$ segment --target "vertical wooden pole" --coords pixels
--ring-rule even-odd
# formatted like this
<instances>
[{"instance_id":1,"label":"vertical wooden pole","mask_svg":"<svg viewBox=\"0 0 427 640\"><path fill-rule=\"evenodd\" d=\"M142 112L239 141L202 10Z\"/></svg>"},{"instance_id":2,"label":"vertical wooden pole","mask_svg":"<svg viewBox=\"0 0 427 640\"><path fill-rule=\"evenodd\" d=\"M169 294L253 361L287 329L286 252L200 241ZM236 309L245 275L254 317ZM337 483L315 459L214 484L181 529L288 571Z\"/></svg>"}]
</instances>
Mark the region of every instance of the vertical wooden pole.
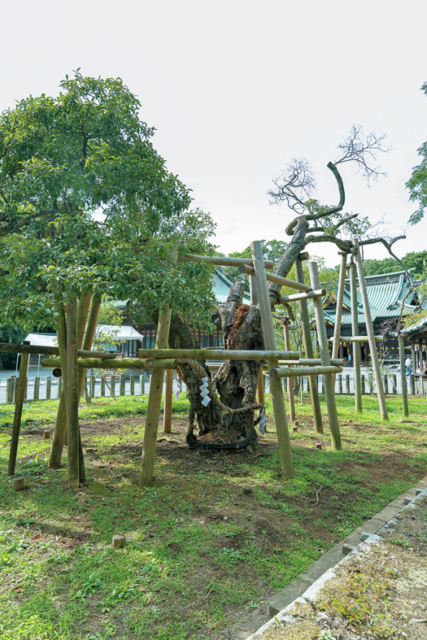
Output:
<instances>
[{"instance_id":1,"label":"vertical wooden pole","mask_svg":"<svg viewBox=\"0 0 427 640\"><path fill-rule=\"evenodd\" d=\"M415 395L415 374L413 373L411 373L410 378L410 391L412 395Z\"/></svg>"},{"instance_id":2,"label":"vertical wooden pole","mask_svg":"<svg viewBox=\"0 0 427 640\"><path fill-rule=\"evenodd\" d=\"M8 465L8 476L14 475L17 455L19 437L24 399L24 395L29 357L29 353L22 353L21 356L19 378L16 393L16 400L13 424L9 458ZM29 344L29 342L25 342L22 344Z\"/></svg>"},{"instance_id":3,"label":"vertical wooden pole","mask_svg":"<svg viewBox=\"0 0 427 640\"><path fill-rule=\"evenodd\" d=\"M320 404L318 380L316 376L310 376L309 383L311 403L315 429L317 433L323 433L322 417ZM310 329L310 325L307 300L301 300L299 303L300 309L302 328L305 356L309 359L313 359L313 348ZM302 261L299 256L295 262L295 270L297 282L304 284L304 277ZM289 379L289 385L292 385L292 381Z\"/></svg>"},{"instance_id":4,"label":"vertical wooden pole","mask_svg":"<svg viewBox=\"0 0 427 640\"><path fill-rule=\"evenodd\" d=\"M131 375L130 378L130 396L135 396L135 380L136 376L135 375Z\"/></svg>"},{"instance_id":5,"label":"vertical wooden pole","mask_svg":"<svg viewBox=\"0 0 427 640\"><path fill-rule=\"evenodd\" d=\"M40 377L35 377L34 384L34 390L33 399L35 400L39 400L40 394Z\"/></svg>"},{"instance_id":6,"label":"vertical wooden pole","mask_svg":"<svg viewBox=\"0 0 427 640\"><path fill-rule=\"evenodd\" d=\"M258 372L257 383L257 399L258 403L264 406L265 404L265 394L263 366L262 367L262 363Z\"/></svg>"},{"instance_id":7,"label":"vertical wooden pole","mask_svg":"<svg viewBox=\"0 0 427 640\"><path fill-rule=\"evenodd\" d=\"M258 303L258 296L256 288L255 277L253 276L249 276L250 299L251 305L257 305Z\"/></svg>"},{"instance_id":8,"label":"vertical wooden pole","mask_svg":"<svg viewBox=\"0 0 427 640\"><path fill-rule=\"evenodd\" d=\"M392 377L392 394L396 395L397 393L397 378L396 374L392 374L391 379Z\"/></svg>"},{"instance_id":9,"label":"vertical wooden pole","mask_svg":"<svg viewBox=\"0 0 427 640\"><path fill-rule=\"evenodd\" d=\"M91 349L96 327L97 319L101 302L100 298L93 298L85 334L84 329L88 314L91 297L89 293L84 293L81 298L78 305L77 320L78 338L77 347L87 350ZM65 390L62 394L63 386L62 378L58 378L57 396L60 400L57 415L56 423L49 460L48 464L49 468L56 468L60 465L64 443L65 443L67 434L67 420L66 413ZM84 385L86 381L86 369L80 369L78 376L78 395L79 401L82 394ZM79 467L80 475L80 481L84 482L84 470L82 449L80 451L80 463ZM59 335L64 333L65 329L65 325L62 319L59 324L58 332L58 347L60 343L60 339ZM61 360L62 370L65 382L66 370L64 373L64 367Z\"/></svg>"},{"instance_id":10,"label":"vertical wooden pole","mask_svg":"<svg viewBox=\"0 0 427 640\"><path fill-rule=\"evenodd\" d=\"M46 400L50 400L51 398L51 380L52 380L50 376L48 376L46 380Z\"/></svg>"},{"instance_id":11,"label":"vertical wooden pole","mask_svg":"<svg viewBox=\"0 0 427 640\"><path fill-rule=\"evenodd\" d=\"M90 370L89 387L89 392L90 398L94 398L95 396L95 375L96 375L93 369Z\"/></svg>"},{"instance_id":12,"label":"vertical wooden pole","mask_svg":"<svg viewBox=\"0 0 427 640\"><path fill-rule=\"evenodd\" d=\"M295 422L296 418L295 407L295 403L293 382L291 378L289 381L288 396L289 394L289 413L291 422ZM289 319L287 318L283 321L284 329L284 334L285 350L290 351L291 349L290 344L289 323Z\"/></svg>"},{"instance_id":13,"label":"vertical wooden pole","mask_svg":"<svg viewBox=\"0 0 427 640\"><path fill-rule=\"evenodd\" d=\"M139 376L140 382L140 395L144 395L144 371L143 374Z\"/></svg>"},{"instance_id":14,"label":"vertical wooden pole","mask_svg":"<svg viewBox=\"0 0 427 640\"><path fill-rule=\"evenodd\" d=\"M350 395L351 391L350 390L350 375L348 374L347 373L345 377L346 389L346 394L349 395Z\"/></svg>"},{"instance_id":15,"label":"vertical wooden pole","mask_svg":"<svg viewBox=\"0 0 427 640\"><path fill-rule=\"evenodd\" d=\"M415 341L413 338L411 341L411 352L412 368L411 372L413 375L416 371L416 358Z\"/></svg>"},{"instance_id":16,"label":"vertical wooden pole","mask_svg":"<svg viewBox=\"0 0 427 640\"><path fill-rule=\"evenodd\" d=\"M105 382L104 371L102 371L101 374L100 394L101 397L105 397Z\"/></svg>"},{"instance_id":17,"label":"vertical wooden pole","mask_svg":"<svg viewBox=\"0 0 427 640\"><path fill-rule=\"evenodd\" d=\"M120 396L125 396L125 388L126 380L125 375L123 372L120 376Z\"/></svg>"},{"instance_id":18,"label":"vertical wooden pole","mask_svg":"<svg viewBox=\"0 0 427 640\"><path fill-rule=\"evenodd\" d=\"M351 256L349 270L351 301L352 333L353 336L358 336L359 332L358 309L357 298L356 269L353 256ZM353 342L353 353L354 375L355 411L362 413L361 370L361 358L360 343L356 342Z\"/></svg>"},{"instance_id":19,"label":"vertical wooden pole","mask_svg":"<svg viewBox=\"0 0 427 640\"><path fill-rule=\"evenodd\" d=\"M262 252L261 242L257 241L251 243L251 249L254 266L256 287L259 300L259 304L264 342L264 348L267 350L276 350L276 345L270 299L268 292L267 282ZM286 413L280 378L270 379L270 391L272 395L279 451L282 473L288 477L294 477L294 471ZM268 360L269 369L276 368L279 366L278 359Z\"/></svg>"},{"instance_id":20,"label":"vertical wooden pole","mask_svg":"<svg viewBox=\"0 0 427 640\"><path fill-rule=\"evenodd\" d=\"M404 343L404 339L403 335L399 333L398 338L399 351L400 367L401 383L402 391L402 399L404 416L408 417L409 415L408 396L407 392L406 371L405 364Z\"/></svg>"},{"instance_id":21,"label":"vertical wooden pole","mask_svg":"<svg viewBox=\"0 0 427 640\"><path fill-rule=\"evenodd\" d=\"M341 331L343 302L345 285L345 281L347 258L347 253L342 251L338 253L341 257L341 260L337 295L336 308L336 313L334 331L334 336L332 346L332 358L334 359L338 358L339 342L339 338Z\"/></svg>"},{"instance_id":22,"label":"vertical wooden pole","mask_svg":"<svg viewBox=\"0 0 427 640\"><path fill-rule=\"evenodd\" d=\"M13 378L8 378L7 381L6 401L8 403L12 403L13 401Z\"/></svg>"},{"instance_id":23,"label":"vertical wooden pole","mask_svg":"<svg viewBox=\"0 0 427 640\"><path fill-rule=\"evenodd\" d=\"M68 483L70 488L75 488L79 486L80 480L79 466L80 462L79 448L80 430L79 432L78 411L79 398L78 391L77 339L77 305L75 296L70 296L67 313L67 365L66 388L67 423L68 431Z\"/></svg>"},{"instance_id":24,"label":"vertical wooden pole","mask_svg":"<svg viewBox=\"0 0 427 640\"><path fill-rule=\"evenodd\" d=\"M340 373L338 376L338 389L339 395L342 395L343 390L342 381L342 376Z\"/></svg>"},{"instance_id":25,"label":"vertical wooden pole","mask_svg":"<svg viewBox=\"0 0 427 640\"><path fill-rule=\"evenodd\" d=\"M114 375L112 375L110 382L111 396L114 397L116 396L115 390L116 382L116 376Z\"/></svg>"},{"instance_id":26,"label":"vertical wooden pole","mask_svg":"<svg viewBox=\"0 0 427 640\"><path fill-rule=\"evenodd\" d=\"M389 393L388 380L388 376L385 374L383 378L384 390L385 395L387 396Z\"/></svg>"},{"instance_id":27,"label":"vertical wooden pole","mask_svg":"<svg viewBox=\"0 0 427 640\"><path fill-rule=\"evenodd\" d=\"M365 377L363 374L361 377L361 394L364 395L365 395L366 391L365 386Z\"/></svg>"},{"instance_id":28,"label":"vertical wooden pole","mask_svg":"<svg viewBox=\"0 0 427 640\"><path fill-rule=\"evenodd\" d=\"M332 374L323 376L325 396L329 420L329 425L331 433L331 440L332 448L339 451L342 447L335 397L334 382ZM326 366L330 366L330 359L326 329L323 311L323 301L319 298L314 298L313 300L320 355L322 365ZM317 263L313 262L309 262L309 269L312 289L320 289L320 284L318 274Z\"/></svg>"},{"instance_id":29,"label":"vertical wooden pole","mask_svg":"<svg viewBox=\"0 0 427 640\"><path fill-rule=\"evenodd\" d=\"M153 478L154 463L160 410L163 387L164 373L164 369L154 369L152 373L148 403L142 457L141 469L139 479L139 485L151 485ZM167 348L168 344L171 319L171 312L168 308L166 311L160 310L155 348L160 349Z\"/></svg>"},{"instance_id":30,"label":"vertical wooden pole","mask_svg":"<svg viewBox=\"0 0 427 640\"><path fill-rule=\"evenodd\" d=\"M372 363L377 391L379 406L382 420L388 420L388 413L385 400L385 396L381 378L381 374L375 338L374 328L372 321L363 268L362 260L359 248L359 241L355 239L353 243L356 249L355 256L359 286L365 318L365 322L367 331Z\"/></svg>"},{"instance_id":31,"label":"vertical wooden pole","mask_svg":"<svg viewBox=\"0 0 427 640\"><path fill-rule=\"evenodd\" d=\"M164 410L163 425L165 433L171 433L172 415L172 406L173 384L173 370L169 369L171 370L166 370L166 377L164 403Z\"/></svg>"}]
</instances>

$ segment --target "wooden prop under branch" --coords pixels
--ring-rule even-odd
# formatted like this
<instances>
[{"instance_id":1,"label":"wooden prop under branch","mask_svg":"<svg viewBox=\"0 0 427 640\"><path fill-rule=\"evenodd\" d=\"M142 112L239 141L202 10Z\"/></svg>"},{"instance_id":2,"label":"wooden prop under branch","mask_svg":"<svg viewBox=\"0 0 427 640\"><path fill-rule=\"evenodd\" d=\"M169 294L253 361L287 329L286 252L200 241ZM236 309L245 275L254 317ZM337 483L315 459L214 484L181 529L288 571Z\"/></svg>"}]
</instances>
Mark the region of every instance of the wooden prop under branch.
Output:
<instances>
[{"instance_id":1,"label":"wooden prop under branch","mask_svg":"<svg viewBox=\"0 0 427 640\"><path fill-rule=\"evenodd\" d=\"M313 298L322 297L326 295L326 289L320 289L313 291L306 291L299 293L280 297L278 303L283 304L290 302Z\"/></svg>"},{"instance_id":2,"label":"wooden prop under branch","mask_svg":"<svg viewBox=\"0 0 427 640\"><path fill-rule=\"evenodd\" d=\"M295 289L301 291L307 292L312 291L312 287L286 278L272 273L267 272L265 273L267 281L272 282ZM255 273L254 268L245 264L241 261L237 269L242 273L247 274L253 276Z\"/></svg>"},{"instance_id":3,"label":"wooden prop under branch","mask_svg":"<svg viewBox=\"0 0 427 640\"><path fill-rule=\"evenodd\" d=\"M139 349L138 354L139 358L151 358L156 359L165 358L219 360L267 360L273 358L288 360L299 360L300 353L295 351L247 350L204 349Z\"/></svg>"},{"instance_id":4,"label":"wooden prop under branch","mask_svg":"<svg viewBox=\"0 0 427 640\"><path fill-rule=\"evenodd\" d=\"M363 343L368 341L368 337L366 336L339 336L338 340L339 340L340 343L353 342ZM384 342L385 340L385 336L374 336L376 342ZM333 337L332 336L329 340L331 342L335 341Z\"/></svg>"},{"instance_id":5,"label":"wooden prop under branch","mask_svg":"<svg viewBox=\"0 0 427 640\"><path fill-rule=\"evenodd\" d=\"M291 377L306 376L328 374L334 374L342 372L342 367L330 366L311 366L306 367L293 367L291 368L285 367L277 369L270 369L269 374L270 378L274 379L278 378L287 377Z\"/></svg>"},{"instance_id":6,"label":"wooden prop under branch","mask_svg":"<svg viewBox=\"0 0 427 640\"><path fill-rule=\"evenodd\" d=\"M202 256L189 254L184 256L180 256L179 260L183 262L200 261L210 263L216 266L233 266L238 267L239 264L243 263L253 267L253 259L232 258L228 257L212 256ZM267 268L274 268L274 262L270 260L265 260L264 263Z\"/></svg>"}]
</instances>

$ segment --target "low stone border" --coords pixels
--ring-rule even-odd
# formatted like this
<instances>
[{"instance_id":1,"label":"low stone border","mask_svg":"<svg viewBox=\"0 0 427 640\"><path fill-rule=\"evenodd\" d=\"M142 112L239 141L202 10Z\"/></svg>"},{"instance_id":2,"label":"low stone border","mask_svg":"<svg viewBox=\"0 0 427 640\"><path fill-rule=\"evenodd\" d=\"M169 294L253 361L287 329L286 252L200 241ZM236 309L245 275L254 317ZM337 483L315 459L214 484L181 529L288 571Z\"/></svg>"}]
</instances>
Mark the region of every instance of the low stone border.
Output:
<instances>
[{"instance_id":1,"label":"low stone border","mask_svg":"<svg viewBox=\"0 0 427 640\"><path fill-rule=\"evenodd\" d=\"M247 640L256 640L268 629L279 622L285 622L289 611L296 602L314 602L318 593L327 581L335 576L334 568L342 562L344 563L348 554L356 555L363 552L370 544L379 542L383 539L377 534L391 526L397 521L396 517L404 510L413 508L414 501L420 500L427 496L427 475L412 488L393 501L385 508L358 528L344 540L342 544L336 546L314 563L306 573L302 574L287 587L277 594L269 603L269 612L272 618L249 637L246 636Z\"/></svg>"},{"instance_id":2,"label":"low stone border","mask_svg":"<svg viewBox=\"0 0 427 640\"><path fill-rule=\"evenodd\" d=\"M321 581L317 591L330 577L329 571L364 542L372 543L377 540L372 536L376 534L420 494L427 492L427 475L413 487L391 502L382 510L364 523L338 544L331 549L310 566L307 572L301 574L288 585L269 600L266 604L268 608L268 623L265 616L256 611L245 623L235 626L226 637L232 640L250 640L254 639L275 622L274 615L280 620L287 608L294 604L295 600L303 596L305 599L310 592L310 588Z\"/></svg>"}]
</instances>

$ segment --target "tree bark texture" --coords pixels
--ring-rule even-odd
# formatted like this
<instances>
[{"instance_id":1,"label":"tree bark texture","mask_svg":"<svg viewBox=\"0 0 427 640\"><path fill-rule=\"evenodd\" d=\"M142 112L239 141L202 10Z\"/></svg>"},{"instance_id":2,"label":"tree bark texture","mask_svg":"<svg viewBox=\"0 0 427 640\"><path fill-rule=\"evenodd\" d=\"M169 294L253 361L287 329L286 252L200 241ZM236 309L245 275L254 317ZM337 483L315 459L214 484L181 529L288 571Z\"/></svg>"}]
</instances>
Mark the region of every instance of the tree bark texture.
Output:
<instances>
[{"instance_id":1,"label":"tree bark texture","mask_svg":"<svg viewBox=\"0 0 427 640\"><path fill-rule=\"evenodd\" d=\"M187 386L190 405L190 410L187 440L190 446L196 442L203 443L232 444L240 441L254 442L257 437L256 429L258 410L252 410L236 413L226 413L212 400L205 408L201 403L200 387L202 383L202 375L190 364L182 364L179 369ZM264 344L259 307L242 304L244 289L243 283L235 283L232 287L226 303L220 307L219 312L221 319L223 338L223 348L234 350L264 350ZM216 388L219 399L225 406L236 409L256 403L256 393L258 373L262 364L259 361L226 361L216 374ZM300 252L304 249L308 223L303 215L296 225L293 237L277 266L275 273L284 277L289 273ZM173 316L171 326L169 344L170 348L194 348L198 346L187 322L179 316ZM270 304L272 308L277 304L281 288L279 284L269 283ZM211 376L203 361L199 359L198 364L206 371L205 376L211 380ZM196 420L198 428L198 437L193 433Z\"/></svg>"}]
</instances>

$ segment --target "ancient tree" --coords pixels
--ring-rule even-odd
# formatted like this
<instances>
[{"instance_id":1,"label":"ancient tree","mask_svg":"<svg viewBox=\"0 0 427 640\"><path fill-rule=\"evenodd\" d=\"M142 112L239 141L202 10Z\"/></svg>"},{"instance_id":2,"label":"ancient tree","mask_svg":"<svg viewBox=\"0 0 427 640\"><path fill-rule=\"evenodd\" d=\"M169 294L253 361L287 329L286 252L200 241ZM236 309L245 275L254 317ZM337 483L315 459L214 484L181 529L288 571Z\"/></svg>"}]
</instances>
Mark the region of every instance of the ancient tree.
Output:
<instances>
[{"instance_id":1,"label":"ancient tree","mask_svg":"<svg viewBox=\"0 0 427 640\"><path fill-rule=\"evenodd\" d=\"M276 275L287 276L295 262L308 245L315 243L333 243L340 250L350 253L353 248L353 237L359 238L361 246L377 243L383 244L394 258L393 245L399 238L389 239L377 231L375 236L369 234L370 224L367 219L353 213L343 213L345 202L345 192L340 166L351 161L369 181L383 174L374 162L378 153L384 151L383 138L372 134L364 137L360 127L353 127L351 133L339 147L339 158L334 162L329 162L327 166L334 177L338 191L338 203L331 207L322 205L312 197L315 186L315 178L306 160L294 160L287 169L274 180L274 185L269 193L271 204L285 203L296 215L284 230L290 240L275 269ZM256 385L260 363L243 361L226 361L215 376L215 384L221 403L239 412L226 412L218 403L211 403L206 407L202 406L199 390L202 375L190 364L181 365L182 374L188 387L191 409L187 439L190 445L195 443L194 424L197 419L199 441L230 443L241 441L249 442L256 439L257 411L252 407L256 400ZM244 284L235 282L225 305L219 308L214 320L222 329L225 349L264 349L259 308L242 303ZM195 341L187 324L182 317L173 317L170 339L170 348L196 347ZM278 304L281 285L269 283L270 302L272 309ZM204 375L211 377L206 366Z\"/></svg>"}]
</instances>

